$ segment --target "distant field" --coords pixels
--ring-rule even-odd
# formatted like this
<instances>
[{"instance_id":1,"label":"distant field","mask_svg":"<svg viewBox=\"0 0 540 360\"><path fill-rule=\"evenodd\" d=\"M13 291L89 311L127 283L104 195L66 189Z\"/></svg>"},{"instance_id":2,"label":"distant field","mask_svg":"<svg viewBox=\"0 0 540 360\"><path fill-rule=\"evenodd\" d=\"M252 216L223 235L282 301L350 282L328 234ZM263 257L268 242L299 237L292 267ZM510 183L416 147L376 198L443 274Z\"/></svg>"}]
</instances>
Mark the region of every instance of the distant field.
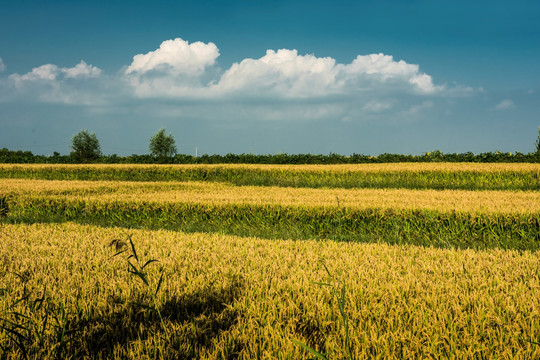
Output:
<instances>
[{"instance_id":1,"label":"distant field","mask_svg":"<svg viewBox=\"0 0 540 360\"><path fill-rule=\"evenodd\" d=\"M303 344L328 355L332 359L345 359L349 347L354 358L540 358L540 164L399 164L310 166L218 165L0 165L0 359L107 358L209 358L263 358L312 359ZM348 336L342 319L347 318Z\"/></svg>"},{"instance_id":2,"label":"distant field","mask_svg":"<svg viewBox=\"0 0 540 360\"><path fill-rule=\"evenodd\" d=\"M442 212L500 213L528 214L540 212L540 192L528 191L482 191L436 190L374 189L364 189L294 188L247 186L240 187L224 183L206 182L147 182L143 183L119 181L62 181L5 179L0 181L0 191L5 194L11 194L21 196L42 197L98 201L107 203L114 202L194 203L209 204L246 204L314 207L366 209L370 208L404 210L434 210Z\"/></svg>"},{"instance_id":3,"label":"distant field","mask_svg":"<svg viewBox=\"0 0 540 360\"><path fill-rule=\"evenodd\" d=\"M207 181L226 182L236 185L298 187L362 188L447 189L478 190L540 190L540 164L485 164L463 163L401 163L396 164L326 165L164 165L16 165L0 164L0 178L18 178L56 180L101 180L124 181Z\"/></svg>"}]
</instances>

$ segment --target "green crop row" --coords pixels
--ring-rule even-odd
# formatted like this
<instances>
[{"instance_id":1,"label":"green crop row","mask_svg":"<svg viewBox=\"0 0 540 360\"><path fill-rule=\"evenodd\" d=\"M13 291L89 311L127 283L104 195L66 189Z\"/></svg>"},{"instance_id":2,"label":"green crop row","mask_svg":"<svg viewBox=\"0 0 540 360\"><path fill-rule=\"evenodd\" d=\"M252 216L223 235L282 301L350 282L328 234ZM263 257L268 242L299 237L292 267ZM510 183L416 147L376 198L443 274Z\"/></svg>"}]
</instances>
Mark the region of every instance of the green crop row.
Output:
<instances>
[{"instance_id":1,"label":"green crop row","mask_svg":"<svg viewBox=\"0 0 540 360\"><path fill-rule=\"evenodd\" d=\"M52 168L47 167L3 166L0 170L0 178L10 178L56 180L76 180L145 181L198 181L225 182L237 185L322 188L388 188L421 189L492 190L540 190L540 171L477 171L473 170L453 171L398 171L392 170L370 171L334 171L288 170L271 168L241 167L205 167L176 167L172 166L138 167L68 167L56 166Z\"/></svg>"},{"instance_id":2,"label":"green crop row","mask_svg":"<svg viewBox=\"0 0 540 360\"><path fill-rule=\"evenodd\" d=\"M394 244L409 244L447 248L498 248L528 250L540 250L540 214L476 214L456 212L443 213L431 210L353 209L349 208L314 208L272 205L235 204L221 205L187 203L111 202L75 200L50 197L22 197L12 201L7 221L15 223L22 222L57 222L70 221L107 226L120 226L130 228L167 229L189 232L215 232L245 236L254 236L272 239L329 239L356 242L380 242Z\"/></svg>"}]
</instances>

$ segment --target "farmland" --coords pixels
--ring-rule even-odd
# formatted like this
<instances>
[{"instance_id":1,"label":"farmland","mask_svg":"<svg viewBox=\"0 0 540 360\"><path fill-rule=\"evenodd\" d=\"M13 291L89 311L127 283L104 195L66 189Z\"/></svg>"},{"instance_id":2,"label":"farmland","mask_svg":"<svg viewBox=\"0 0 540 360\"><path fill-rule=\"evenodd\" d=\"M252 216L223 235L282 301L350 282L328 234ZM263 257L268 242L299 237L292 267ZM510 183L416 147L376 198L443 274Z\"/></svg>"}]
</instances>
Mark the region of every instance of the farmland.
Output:
<instances>
[{"instance_id":1,"label":"farmland","mask_svg":"<svg viewBox=\"0 0 540 360\"><path fill-rule=\"evenodd\" d=\"M0 358L210 358L277 358L290 359L313 358L307 346L333 358L534 358L540 355L540 164L468 164L422 163L309 166L247 165L0 165L0 193L5 214L0 221Z\"/></svg>"},{"instance_id":2,"label":"farmland","mask_svg":"<svg viewBox=\"0 0 540 360\"><path fill-rule=\"evenodd\" d=\"M0 171L3 178L20 178L54 180L170 181L207 181L226 182L237 185L300 187L355 188L387 188L432 189L487 190L540 190L540 166L536 164L486 164L464 163L423 163L417 164L405 163L397 164L327 165L323 166L309 165L184 165L174 166L140 165L26 165L0 164Z\"/></svg>"}]
</instances>

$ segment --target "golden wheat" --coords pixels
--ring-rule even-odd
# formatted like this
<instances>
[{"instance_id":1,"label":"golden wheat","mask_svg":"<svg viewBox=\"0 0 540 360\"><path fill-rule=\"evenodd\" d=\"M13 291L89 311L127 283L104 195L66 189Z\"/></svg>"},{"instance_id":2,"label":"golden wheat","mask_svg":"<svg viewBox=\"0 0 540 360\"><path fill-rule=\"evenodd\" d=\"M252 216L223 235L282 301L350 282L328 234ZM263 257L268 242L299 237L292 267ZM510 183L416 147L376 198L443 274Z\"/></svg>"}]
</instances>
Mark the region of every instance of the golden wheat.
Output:
<instances>
[{"instance_id":1,"label":"golden wheat","mask_svg":"<svg viewBox=\"0 0 540 360\"><path fill-rule=\"evenodd\" d=\"M320 189L246 186L239 187L223 183L189 182L168 182L164 183L152 182L88 181L63 181L0 179L0 192L6 194L16 194L20 196L63 196L73 199L81 199L105 202L156 202L161 203L178 202L212 204L277 204L285 206L328 207L343 207L359 209L377 208L403 210L407 209L436 210L442 212L455 211L477 213L513 213L520 214L540 212L540 192L524 191L476 191L454 190L416 190L394 189Z\"/></svg>"},{"instance_id":2,"label":"golden wheat","mask_svg":"<svg viewBox=\"0 0 540 360\"><path fill-rule=\"evenodd\" d=\"M130 299L137 298L140 290L126 273L124 263L109 246L110 240L126 236L123 229L66 224L5 225L0 228L0 277L4 293L0 300L0 309L4 311L25 292L41 295L44 290L55 304L64 304L71 313L80 312L74 344L104 346L111 358L152 358L157 352L163 357L194 357L208 359L235 357L242 359L261 358L309 359L309 354L292 341L296 339L333 355L337 359L343 358L342 347L343 331L339 323L339 310L326 287L315 285L312 281L329 281L324 265L346 286L346 311L349 317L351 344L356 358L470 358L474 357L533 358L540 356L540 348L535 344L540 338L540 253L500 250L480 251L314 241L272 241L255 238L159 231L130 230L140 254L160 260L159 265L149 269L149 279L156 282L161 267L166 279L156 301L166 315L165 323L171 337L167 340L163 330L135 317L122 318ZM109 345L95 337L98 330L116 340L132 327L140 335ZM36 357L47 357L47 348L53 348L53 343L45 343L42 350L34 349ZM22 354L14 350L6 358L16 358ZM167 305L181 314L174 317ZM115 316L123 320L125 324L115 322Z\"/></svg>"},{"instance_id":3,"label":"golden wheat","mask_svg":"<svg viewBox=\"0 0 540 360\"><path fill-rule=\"evenodd\" d=\"M354 164L332 165L287 165L253 164L193 164L171 165L131 164L0 164L0 171L15 169L21 169L39 171L45 170L50 171L54 171L58 169L76 169L81 170L104 169L131 169L136 170L141 169L145 170L152 169L194 169L198 168L207 169L238 169L273 170L287 172L303 171L316 172L331 172L335 173L350 172L431 172L439 171L448 172L460 172L465 171L486 173L511 172L531 172L540 174L540 164L532 163L385 163L383 164Z\"/></svg>"},{"instance_id":4,"label":"golden wheat","mask_svg":"<svg viewBox=\"0 0 540 360\"><path fill-rule=\"evenodd\" d=\"M111 222L123 206L147 216L160 205L174 203L216 205L215 213L202 214L235 224L235 204L264 205L310 209L300 214L317 213L322 208L330 218L330 208L402 210L432 210L443 213L487 214L486 227L474 231L496 233L497 246L508 244L506 236L519 234L533 242L540 206L540 191L487 191L376 189L345 189L236 186L223 182L193 182L68 181L0 179L0 192L13 212L0 222L0 359L20 359L26 354L32 359L75 358L149 359L154 358L248 359L257 358L307 359L311 356L294 340L300 341L337 359L345 358L343 351L345 334L340 310L329 287L315 284L323 281L343 290L353 355L357 359L380 358L540 358L540 252L494 249L488 251L325 241L295 241L181 232L140 230L72 224L9 224L21 221L36 221L43 207L55 205L60 213L89 214L97 202ZM540 164L452 164L428 163L313 166L237 165L0 165L0 171L18 168L33 171L123 169L128 171L189 169L257 169L262 171L327 173L368 172L414 173L447 172L452 180L452 173L464 171L496 175L510 172L527 174L534 185ZM131 251L130 238L136 244L141 263L153 259L147 269L147 287L134 277L126 262ZM154 312L144 307L150 297L162 320L158 321ZM468 227L457 221L456 234L468 235ZM450 233L433 231L443 241L449 241ZM494 231L513 224L508 233ZM28 210L29 218L25 218L25 204L37 208ZM17 337L8 331L23 332L27 337ZM165 281L153 291L162 274ZM517 214L518 222L504 222ZM242 226L250 226L251 218L247 217ZM128 210L124 216L136 216Z\"/></svg>"}]
</instances>

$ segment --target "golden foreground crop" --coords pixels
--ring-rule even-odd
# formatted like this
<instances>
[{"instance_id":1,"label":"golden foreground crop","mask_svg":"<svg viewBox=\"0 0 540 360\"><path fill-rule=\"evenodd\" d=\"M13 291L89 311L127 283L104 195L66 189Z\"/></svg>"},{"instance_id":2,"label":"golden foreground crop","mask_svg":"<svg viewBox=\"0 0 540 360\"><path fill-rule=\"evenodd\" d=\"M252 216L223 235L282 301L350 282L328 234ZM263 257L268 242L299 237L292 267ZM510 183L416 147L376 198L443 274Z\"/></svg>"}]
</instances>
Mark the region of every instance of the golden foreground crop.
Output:
<instances>
[{"instance_id":1,"label":"golden foreground crop","mask_svg":"<svg viewBox=\"0 0 540 360\"><path fill-rule=\"evenodd\" d=\"M375 244L341 243L330 241L289 241L182 232L131 230L64 223L60 224L2 224L0 230L0 272L1 284L0 309L4 328L0 342L3 359L20 359L26 354L31 359L54 358L175 358L246 359L263 358L306 359L312 357L298 342L306 344L337 359L346 358L345 333L337 298L331 290L344 291L344 311L348 320L351 350L353 358L538 358L540 354L540 260L538 252L503 250L478 251ZM133 240L140 264L153 259L144 270L148 286L137 276L129 272L127 256L132 253L127 235ZM21 345L9 341L6 327L24 337L11 334ZM313 282L327 282L335 287L319 286ZM139 263L132 257L130 262L140 269ZM121 248L129 251L113 257ZM155 293L162 273L163 281Z\"/></svg>"},{"instance_id":2,"label":"golden foreground crop","mask_svg":"<svg viewBox=\"0 0 540 360\"><path fill-rule=\"evenodd\" d=\"M201 165L176 166L134 165L0 165L0 359L310 359L317 355L326 359L417 358L540 358L540 164L382 164L327 166Z\"/></svg>"}]
</instances>

